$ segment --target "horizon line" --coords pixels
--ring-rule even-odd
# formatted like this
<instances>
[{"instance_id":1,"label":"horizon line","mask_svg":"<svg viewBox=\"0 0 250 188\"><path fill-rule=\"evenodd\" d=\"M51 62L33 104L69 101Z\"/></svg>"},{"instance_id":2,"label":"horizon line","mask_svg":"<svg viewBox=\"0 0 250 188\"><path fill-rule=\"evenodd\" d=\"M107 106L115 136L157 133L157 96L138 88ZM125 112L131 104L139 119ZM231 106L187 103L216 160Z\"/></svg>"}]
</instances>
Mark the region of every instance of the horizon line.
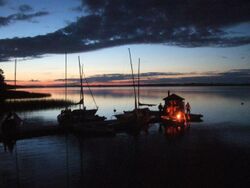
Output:
<instances>
[{"instance_id":1,"label":"horizon line","mask_svg":"<svg viewBox=\"0 0 250 188\"><path fill-rule=\"evenodd\" d=\"M139 87L158 87L177 86L250 86L250 82L247 82L243 83L175 83L157 84L141 84L139 85L137 84L134 86ZM64 85L36 85L17 85L16 84L16 88L63 88L66 86ZM132 87L135 85L131 84L124 84L120 85L116 84L91 84L87 85L83 84L83 87ZM14 85L11 85L7 84L6 86L11 89L15 87ZM80 85L69 85L66 87L80 87Z\"/></svg>"}]
</instances>

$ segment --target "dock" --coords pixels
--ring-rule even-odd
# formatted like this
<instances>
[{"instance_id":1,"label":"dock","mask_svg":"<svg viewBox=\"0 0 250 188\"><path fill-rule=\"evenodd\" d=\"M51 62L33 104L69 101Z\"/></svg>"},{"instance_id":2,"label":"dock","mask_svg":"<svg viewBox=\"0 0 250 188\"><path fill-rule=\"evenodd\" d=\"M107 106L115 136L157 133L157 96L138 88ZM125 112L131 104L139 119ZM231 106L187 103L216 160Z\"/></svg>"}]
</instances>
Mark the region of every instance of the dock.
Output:
<instances>
[{"instance_id":1,"label":"dock","mask_svg":"<svg viewBox=\"0 0 250 188\"><path fill-rule=\"evenodd\" d=\"M189 122L193 123L194 122L203 122L202 117L203 119L203 115L201 114L195 114L191 113L190 115L189 113ZM159 111L155 111L157 110L153 111L151 109L150 114L151 115L155 118L152 118L151 124L152 123L159 123L161 120Z\"/></svg>"},{"instance_id":2,"label":"dock","mask_svg":"<svg viewBox=\"0 0 250 188\"><path fill-rule=\"evenodd\" d=\"M38 137L56 135L60 135L68 133L70 133L86 137L110 136L114 136L116 131L114 129L112 132L111 128L114 124L114 120L107 120L101 125L99 126L104 126L108 128L107 131L103 130L96 130L96 131L91 128L91 126L87 127L82 126L78 125L74 125L71 129L65 129L57 123L53 124L45 125L38 125L33 123L31 124L25 123L19 126L14 134L15 134L14 138L13 139L17 140L28 139ZM0 142L4 142L3 141L5 137L0 128Z\"/></svg>"},{"instance_id":3,"label":"dock","mask_svg":"<svg viewBox=\"0 0 250 188\"><path fill-rule=\"evenodd\" d=\"M40 125L42 126L31 124L25 124L20 126L19 126L16 132L15 136L15 140L19 140L32 138L37 137L54 135L63 134L64 132L58 125L54 124L44 126ZM4 138L2 131L0 131L0 142L2 142Z\"/></svg>"},{"instance_id":4,"label":"dock","mask_svg":"<svg viewBox=\"0 0 250 188\"><path fill-rule=\"evenodd\" d=\"M57 123L46 125L42 125L31 123L33 124L24 123L18 127L15 133L14 140L19 140L32 138L44 136L59 135L63 134L70 133L85 137L116 136L114 135L118 132L125 132L128 127L117 120L105 120L104 122L98 123L94 123L94 126L93 125L93 123L88 124L91 126L83 126L80 124L72 126L70 129L66 129ZM152 111L152 116L153 114L155 118L149 123L159 123L160 121L160 115L158 111ZM189 122L201 122L202 115L198 114L191 114L191 121ZM1 143L2 141L7 138L5 137L0 128L0 141ZM96 129L92 127L100 126L104 129Z\"/></svg>"}]
</instances>

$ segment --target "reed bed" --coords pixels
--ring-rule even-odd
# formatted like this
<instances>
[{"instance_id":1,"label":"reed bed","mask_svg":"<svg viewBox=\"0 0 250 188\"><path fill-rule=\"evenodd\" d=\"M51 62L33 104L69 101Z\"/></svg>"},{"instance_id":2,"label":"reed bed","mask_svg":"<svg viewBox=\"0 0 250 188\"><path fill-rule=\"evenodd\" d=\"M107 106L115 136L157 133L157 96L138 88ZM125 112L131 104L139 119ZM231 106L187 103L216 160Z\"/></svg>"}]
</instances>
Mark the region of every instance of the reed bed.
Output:
<instances>
[{"instance_id":1,"label":"reed bed","mask_svg":"<svg viewBox=\"0 0 250 188\"><path fill-rule=\"evenodd\" d=\"M7 90L5 91L1 91L0 96L5 99L16 99L33 98L44 98L49 97L52 95L48 93L36 93L24 91Z\"/></svg>"},{"instance_id":2,"label":"reed bed","mask_svg":"<svg viewBox=\"0 0 250 188\"><path fill-rule=\"evenodd\" d=\"M34 110L51 109L61 108L64 107L74 105L73 101L67 100L67 101L59 99L40 99L38 100L28 100L10 101L6 101L3 106L3 110L6 111L30 111Z\"/></svg>"}]
</instances>

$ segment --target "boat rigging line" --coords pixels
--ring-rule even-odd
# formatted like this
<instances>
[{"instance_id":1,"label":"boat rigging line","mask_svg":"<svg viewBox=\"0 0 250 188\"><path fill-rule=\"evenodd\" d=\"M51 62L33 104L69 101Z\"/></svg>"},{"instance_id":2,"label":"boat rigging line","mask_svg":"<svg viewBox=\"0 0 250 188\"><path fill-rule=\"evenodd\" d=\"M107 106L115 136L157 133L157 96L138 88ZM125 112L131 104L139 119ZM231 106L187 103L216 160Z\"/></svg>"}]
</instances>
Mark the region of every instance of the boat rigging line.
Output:
<instances>
[{"instance_id":1,"label":"boat rigging line","mask_svg":"<svg viewBox=\"0 0 250 188\"><path fill-rule=\"evenodd\" d=\"M80 108L81 110L81 103L83 106L84 109L84 97L83 88L82 73L82 68L80 60L80 56L78 56L79 68L80 82L80 103L79 101Z\"/></svg>"},{"instance_id":2,"label":"boat rigging line","mask_svg":"<svg viewBox=\"0 0 250 188\"><path fill-rule=\"evenodd\" d=\"M79 67L81 78L81 91L83 95L82 82L83 77L85 81L90 93L96 108L98 109L98 107L92 91L90 88L90 86L88 82L85 74L83 70L83 64L80 63L80 56L78 56L79 63Z\"/></svg>"},{"instance_id":3,"label":"boat rigging line","mask_svg":"<svg viewBox=\"0 0 250 188\"><path fill-rule=\"evenodd\" d=\"M135 109L136 111L138 107L137 106L137 97L136 92L135 79L133 69L132 60L131 55L130 48L128 48L130 61L132 75L133 85L134 90L135 104Z\"/></svg>"}]
</instances>

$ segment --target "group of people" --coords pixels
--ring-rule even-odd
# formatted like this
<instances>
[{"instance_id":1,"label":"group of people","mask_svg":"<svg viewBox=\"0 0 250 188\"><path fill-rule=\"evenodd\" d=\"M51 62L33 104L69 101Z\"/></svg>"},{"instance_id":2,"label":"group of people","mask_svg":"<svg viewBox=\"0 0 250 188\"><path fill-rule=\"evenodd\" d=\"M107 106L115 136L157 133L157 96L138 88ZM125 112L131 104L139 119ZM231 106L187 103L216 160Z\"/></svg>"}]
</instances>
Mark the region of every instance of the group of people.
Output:
<instances>
[{"instance_id":1,"label":"group of people","mask_svg":"<svg viewBox=\"0 0 250 188\"><path fill-rule=\"evenodd\" d=\"M162 107L164 106L160 103L158 106L159 111L161 115L165 113L166 112L167 108L166 106ZM191 112L191 107L188 101L185 106L185 109L184 109L186 113L186 114L190 114Z\"/></svg>"}]
</instances>

